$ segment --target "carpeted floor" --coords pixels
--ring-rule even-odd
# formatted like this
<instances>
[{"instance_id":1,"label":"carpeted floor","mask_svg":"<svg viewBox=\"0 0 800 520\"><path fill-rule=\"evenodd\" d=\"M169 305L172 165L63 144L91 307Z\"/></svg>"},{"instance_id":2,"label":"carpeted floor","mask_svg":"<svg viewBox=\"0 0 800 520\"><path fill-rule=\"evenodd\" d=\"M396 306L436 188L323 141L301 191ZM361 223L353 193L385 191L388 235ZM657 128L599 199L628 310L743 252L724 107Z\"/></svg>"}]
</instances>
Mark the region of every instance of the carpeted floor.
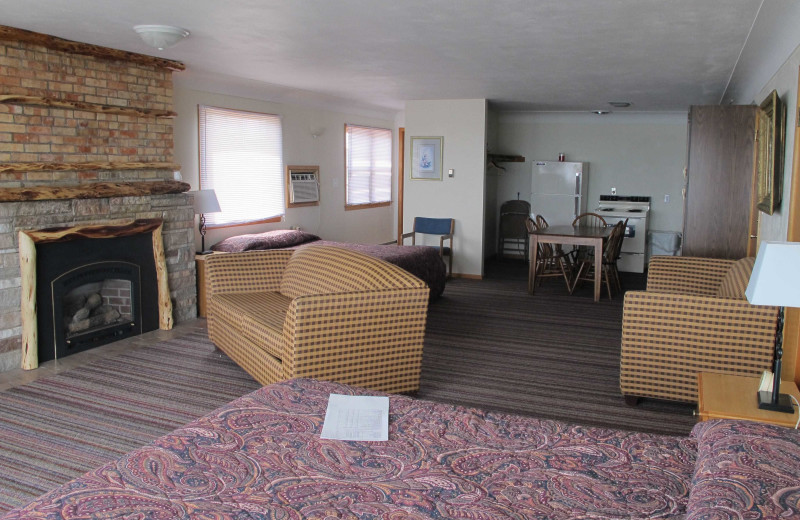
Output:
<instances>
[{"instance_id":1,"label":"carpeted floor","mask_svg":"<svg viewBox=\"0 0 800 520\"><path fill-rule=\"evenodd\" d=\"M549 278L533 297L526 292L525 265L514 262L491 263L484 281L457 279L449 281L443 297L430 306L423 362L420 398L601 426L686 435L694 423L690 405L651 401L634 408L625 405L618 389L619 344L621 332L622 297L593 303L590 286L580 287L574 296L567 295L563 282ZM22 504L50 489L141 445L258 387L257 383L211 345L201 324L177 329L176 338L145 343L114 357L99 359L56 375L48 375L33 382L0 392L0 513ZM642 287L643 276L626 276L627 288Z\"/></svg>"},{"instance_id":2,"label":"carpeted floor","mask_svg":"<svg viewBox=\"0 0 800 520\"><path fill-rule=\"evenodd\" d=\"M125 354L101 360L0 393L0 513L21 505L81 474L140 446L260 386L211 344L202 329L193 329L184 336L133 349Z\"/></svg>"}]
</instances>

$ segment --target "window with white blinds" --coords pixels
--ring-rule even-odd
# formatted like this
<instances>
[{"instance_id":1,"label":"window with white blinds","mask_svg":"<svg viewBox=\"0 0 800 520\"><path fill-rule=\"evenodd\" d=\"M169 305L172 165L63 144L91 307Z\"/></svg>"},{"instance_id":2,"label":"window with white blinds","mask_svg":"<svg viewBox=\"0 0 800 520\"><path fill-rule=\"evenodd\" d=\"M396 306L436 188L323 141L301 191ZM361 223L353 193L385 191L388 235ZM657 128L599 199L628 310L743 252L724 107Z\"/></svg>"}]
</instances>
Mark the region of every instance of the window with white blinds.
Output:
<instances>
[{"instance_id":1,"label":"window with white blinds","mask_svg":"<svg viewBox=\"0 0 800 520\"><path fill-rule=\"evenodd\" d=\"M384 205L391 202L392 180L392 130L352 125L346 125L346 204L349 209L353 209L359 206L368 207L372 205Z\"/></svg>"},{"instance_id":2,"label":"window with white blinds","mask_svg":"<svg viewBox=\"0 0 800 520\"><path fill-rule=\"evenodd\" d=\"M282 126L280 117L275 115L199 105L200 189L214 189L222 212L205 214L207 226L222 226L256 222L279 218L284 214L284 183L282 149Z\"/></svg>"}]
</instances>

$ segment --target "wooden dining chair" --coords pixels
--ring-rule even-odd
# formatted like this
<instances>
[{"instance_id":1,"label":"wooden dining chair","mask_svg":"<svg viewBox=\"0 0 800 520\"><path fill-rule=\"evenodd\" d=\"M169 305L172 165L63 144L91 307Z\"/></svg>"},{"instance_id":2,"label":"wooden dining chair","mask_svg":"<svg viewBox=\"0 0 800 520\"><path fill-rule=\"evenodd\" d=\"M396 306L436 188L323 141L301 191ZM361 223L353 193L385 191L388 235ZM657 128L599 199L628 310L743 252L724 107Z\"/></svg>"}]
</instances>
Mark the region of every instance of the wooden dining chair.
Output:
<instances>
[{"instance_id":1,"label":"wooden dining chair","mask_svg":"<svg viewBox=\"0 0 800 520\"><path fill-rule=\"evenodd\" d=\"M544 277L563 277L568 291L570 290L572 278L572 266L569 260L569 255L562 250L560 244L552 244L539 242L537 245L537 260L535 268L536 276L540 286ZM544 229L548 227L547 221L540 215L536 215L536 221L529 218L526 222L529 231L534 230Z\"/></svg>"},{"instance_id":2,"label":"wooden dining chair","mask_svg":"<svg viewBox=\"0 0 800 520\"><path fill-rule=\"evenodd\" d=\"M613 280L616 289L621 292L621 285L617 268L616 263L619 257L627 221L621 221L615 224L604 245L601 264L602 274L601 272L602 281L606 286L609 298L612 299L611 284ZM587 256L579 260L578 266L570 288L570 293L573 293L579 282L584 281L594 282L595 268L595 262L594 257Z\"/></svg>"},{"instance_id":3,"label":"wooden dining chair","mask_svg":"<svg viewBox=\"0 0 800 520\"><path fill-rule=\"evenodd\" d=\"M607 224L605 220L601 215L594 213L590 212L586 212L579 215L573 220L572 225L575 226L600 227L607 227Z\"/></svg>"}]
</instances>

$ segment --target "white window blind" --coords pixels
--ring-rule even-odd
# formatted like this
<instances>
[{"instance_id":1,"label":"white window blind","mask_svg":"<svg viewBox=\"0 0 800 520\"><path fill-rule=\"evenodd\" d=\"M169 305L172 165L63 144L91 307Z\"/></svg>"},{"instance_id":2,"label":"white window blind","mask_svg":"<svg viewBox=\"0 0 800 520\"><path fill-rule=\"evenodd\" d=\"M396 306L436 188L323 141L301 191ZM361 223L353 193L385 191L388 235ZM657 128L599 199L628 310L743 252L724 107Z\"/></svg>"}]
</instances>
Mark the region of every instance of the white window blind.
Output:
<instances>
[{"instance_id":1,"label":"white window blind","mask_svg":"<svg viewBox=\"0 0 800 520\"><path fill-rule=\"evenodd\" d=\"M205 214L207 225L212 226L230 225L267 220L284 214L284 183L282 149L282 128L280 116L227 109L200 105L199 110L200 188L215 190L222 212Z\"/></svg>"},{"instance_id":2,"label":"white window blind","mask_svg":"<svg viewBox=\"0 0 800 520\"><path fill-rule=\"evenodd\" d=\"M392 166L392 130L351 125L346 125L346 205L351 206L391 202Z\"/></svg>"}]
</instances>

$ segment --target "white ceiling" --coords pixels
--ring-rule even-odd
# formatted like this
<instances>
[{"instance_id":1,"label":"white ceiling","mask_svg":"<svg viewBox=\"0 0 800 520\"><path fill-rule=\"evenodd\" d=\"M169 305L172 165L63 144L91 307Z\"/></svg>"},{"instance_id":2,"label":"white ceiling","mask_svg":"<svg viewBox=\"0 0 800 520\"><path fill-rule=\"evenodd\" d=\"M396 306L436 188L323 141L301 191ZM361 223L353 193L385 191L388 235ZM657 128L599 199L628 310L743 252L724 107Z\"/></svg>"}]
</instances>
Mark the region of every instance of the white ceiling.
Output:
<instances>
[{"instance_id":1,"label":"white ceiling","mask_svg":"<svg viewBox=\"0 0 800 520\"><path fill-rule=\"evenodd\" d=\"M499 110L582 111L611 108L608 101L632 101L631 111L685 111L690 104L720 104L763 0L189 0L0 0L0 23L70 39L183 61L188 70L175 75L180 83L209 82L243 86L281 99L317 96L347 101L386 110L402 110L406 100L486 98ZM162 52L146 46L132 29L136 24L172 24L191 30L189 38Z\"/></svg>"}]
</instances>

